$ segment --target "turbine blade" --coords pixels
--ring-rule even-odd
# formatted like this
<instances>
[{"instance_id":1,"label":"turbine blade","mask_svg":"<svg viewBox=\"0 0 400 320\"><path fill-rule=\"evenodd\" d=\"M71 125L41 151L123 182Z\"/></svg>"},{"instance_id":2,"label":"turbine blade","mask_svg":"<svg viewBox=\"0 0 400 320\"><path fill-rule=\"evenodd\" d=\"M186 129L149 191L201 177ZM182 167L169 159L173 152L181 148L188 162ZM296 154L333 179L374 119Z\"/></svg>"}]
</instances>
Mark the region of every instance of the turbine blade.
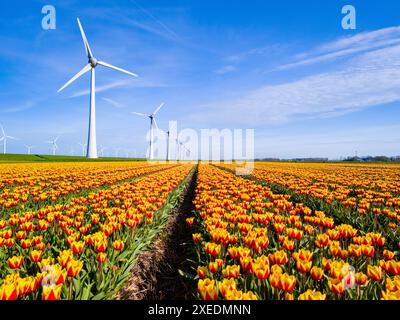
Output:
<instances>
[{"instance_id":1,"label":"turbine blade","mask_svg":"<svg viewBox=\"0 0 400 320\"><path fill-rule=\"evenodd\" d=\"M114 66L103 61L98 61L98 64L115 70L131 75L135 77L138 77L138 75L136 74L121 68Z\"/></svg>"},{"instance_id":2,"label":"turbine blade","mask_svg":"<svg viewBox=\"0 0 400 320\"><path fill-rule=\"evenodd\" d=\"M88 64L83 68L76 74L66 83L56 92L58 92L62 91L64 89L81 76L85 73L91 69L91 65L89 64Z\"/></svg>"},{"instance_id":3,"label":"turbine blade","mask_svg":"<svg viewBox=\"0 0 400 320\"><path fill-rule=\"evenodd\" d=\"M165 103L163 101L158 108L153 112L153 115L156 115L159 110L163 107Z\"/></svg>"},{"instance_id":4,"label":"turbine blade","mask_svg":"<svg viewBox=\"0 0 400 320\"><path fill-rule=\"evenodd\" d=\"M2 137L1 136L0 141L3 141L4 139L4 137Z\"/></svg>"},{"instance_id":5,"label":"turbine blade","mask_svg":"<svg viewBox=\"0 0 400 320\"><path fill-rule=\"evenodd\" d=\"M94 57L91 51L90 47L85 34L82 26L78 17L77 20L81 34L84 44L85 48L88 58Z\"/></svg>"},{"instance_id":6,"label":"turbine blade","mask_svg":"<svg viewBox=\"0 0 400 320\"><path fill-rule=\"evenodd\" d=\"M17 138L12 136L8 136L8 135L5 137L13 140L20 140Z\"/></svg>"},{"instance_id":7,"label":"turbine blade","mask_svg":"<svg viewBox=\"0 0 400 320\"><path fill-rule=\"evenodd\" d=\"M163 131L160 129L159 128L158 126L155 118L153 118L154 124L157 130L159 130Z\"/></svg>"},{"instance_id":8,"label":"turbine blade","mask_svg":"<svg viewBox=\"0 0 400 320\"><path fill-rule=\"evenodd\" d=\"M130 112L133 114L141 116L145 116L148 117L149 115L141 113L135 112Z\"/></svg>"},{"instance_id":9,"label":"turbine blade","mask_svg":"<svg viewBox=\"0 0 400 320\"><path fill-rule=\"evenodd\" d=\"M4 136L6 136L3 126L0 124L0 126L2 133L4 139Z\"/></svg>"},{"instance_id":10,"label":"turbine blade","mask_svg":"<svg viewBox=\"0 0 400 320\"><path fill-rule=\"evenodd\" d=\"M59 137L58 135L54 141L54 142L58 142L56 141L60 138Z\"/></svg>"}]
</instances>

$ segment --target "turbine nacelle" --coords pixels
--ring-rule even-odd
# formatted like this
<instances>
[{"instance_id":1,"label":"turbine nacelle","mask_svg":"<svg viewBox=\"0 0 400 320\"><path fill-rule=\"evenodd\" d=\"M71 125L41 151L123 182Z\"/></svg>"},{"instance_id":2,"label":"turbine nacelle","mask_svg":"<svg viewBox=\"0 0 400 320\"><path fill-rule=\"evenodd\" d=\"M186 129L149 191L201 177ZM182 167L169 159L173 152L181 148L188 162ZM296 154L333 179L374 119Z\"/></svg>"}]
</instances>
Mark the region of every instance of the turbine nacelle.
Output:
<instances>
[{"instance_id":1,"label":"turbine nacelle","mask_svg":"<svg viewBox=\"0 0 400 320\"><path fill-rule=\"evenodd\" d=\"M98 64L98 60L94 57L90 57L88 61L92 68L95 68Z\"/></svg>"}]
</instances>

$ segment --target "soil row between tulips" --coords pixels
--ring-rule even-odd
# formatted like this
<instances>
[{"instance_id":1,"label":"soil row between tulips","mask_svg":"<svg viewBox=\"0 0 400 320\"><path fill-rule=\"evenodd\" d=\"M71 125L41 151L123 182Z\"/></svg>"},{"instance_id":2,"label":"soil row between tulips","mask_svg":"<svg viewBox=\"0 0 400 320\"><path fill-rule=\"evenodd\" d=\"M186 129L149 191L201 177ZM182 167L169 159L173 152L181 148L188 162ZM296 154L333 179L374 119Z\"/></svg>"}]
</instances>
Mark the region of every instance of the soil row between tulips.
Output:
<instances>
[{"instance_id":1,"label":"soil row between tulips","mask_svg":"<svg viewBox=\"0 0 400 320\"><path fill-rule=\"evenodd\" d=\"M356 211L344 206L344 205L337 200L330 204L322 200L309 195L303 195L299 194L287 187L276 183L271 183L266 180L258 179L247 174L246 176L240 176L244 179L250 180L258 184L268 187L275 194L284 194L290 196L290 201L294 203L301 203L308 207L314 211L323 211L328 216L334 219L335 224L348 224L365 233L370 232L379 232L386 237L390 248L397 248L397 245L400 239L400 230L394 231L388 230L382 220L385 217L380 217L382 221L378 221L376 229L374 225L369 228L362 220L360 216ZM235 175L235 172L227 168L221 167L217 165L213 165L219 169L224 170L234 175Z\"/></svg>"},{"instance_id":2,"label":"soil row between tulips","mask_svg":"<svg viewBox=\"0 0 400 320\"><path fill-rule=\"evenodd\" d=\"M170 210L168 218L159 233L153 240L150 246L139 255L135 264L131 272L131 276L126 285L117 295L117 300L170 300L193 299L196 291L196 283L188 275L193 272L195 255L195 250L193 245L190 227L186 223L186 218L190 217L194 208L193 201L197 184L197 180L198 166L196 165L191 171L183 183L183 190L179 193L176 205Z\"/></svg>"}]
</instances>

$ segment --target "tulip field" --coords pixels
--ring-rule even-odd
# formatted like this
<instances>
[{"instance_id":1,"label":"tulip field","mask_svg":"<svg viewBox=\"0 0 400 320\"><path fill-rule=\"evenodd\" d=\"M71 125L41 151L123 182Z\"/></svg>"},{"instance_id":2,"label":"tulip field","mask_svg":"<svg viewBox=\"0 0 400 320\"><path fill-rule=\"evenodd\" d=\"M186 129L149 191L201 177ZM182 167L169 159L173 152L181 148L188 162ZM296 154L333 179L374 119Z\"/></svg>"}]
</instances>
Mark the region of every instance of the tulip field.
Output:
<instances>
[{"instance_id":1,"label":"tulip field","mask_svg":"<svg viewBox=\"0 0 400 320\"><path fill-rule=\"evenodd\" d=\"M400 166L328 164L256 163L253 173L248 177L235 176L235 164L200 165L195 202L196 213L186 220L193 228L193 239L199 259L197 267L198 287L198 297L205 300L224 299L231 300L260 299L313 300L344 299L365 300L383 299L387 300L400 299L400 264L398 260L400 241L399 223L400 219Z\"/></svg>"},{"instance_id":2,"label":"tulip field","mask_svg":"<svg viewBox=\"0 0 400 320\"><path fill-rule=\"evenodd\" d=\"M192 270L183 272L176 265L176 278L193 286L192 299L216 300L400 300L400 230L400 165L331 163L256 162L250 175L236 175L237 164L233 163L151 163L130 161L116 162L80 162L0 164L0 300L84 300L116 299L120 291L126 287L141 254L148 252L171 220L172 214L184 215L182 222L190 241L183 243L188 249L173 253L182 255ZM189 198L192 209L180 212L183 194ZM163 282L163 276L151 277ZM189 183L194 192L187 192Z\"/></svg>"},{"instance_id":3,"label":"tulip field","mask_svg":"<svg viewBox=\"0 0 400 320\"><path fill-rule=\"evenodd\" d=\"M144 162L116 163L68 163L9 165L0 165L0 300L31 299L53 300L62 299L112 299L127 279L139 253L150 246L152 240L165 222L176 198L182 190L182 183L191 171L192 165L151 165Z\"/></svg>"}]
</instances>

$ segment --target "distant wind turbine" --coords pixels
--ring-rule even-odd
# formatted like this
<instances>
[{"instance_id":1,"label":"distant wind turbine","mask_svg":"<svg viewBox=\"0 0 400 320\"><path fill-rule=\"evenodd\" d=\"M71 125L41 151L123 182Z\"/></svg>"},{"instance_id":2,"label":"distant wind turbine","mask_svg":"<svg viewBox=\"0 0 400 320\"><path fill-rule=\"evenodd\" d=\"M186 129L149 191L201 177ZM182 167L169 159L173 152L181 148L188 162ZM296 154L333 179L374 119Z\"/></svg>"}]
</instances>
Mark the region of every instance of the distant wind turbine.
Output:
<instances>
[{"instance_id":1,"label":"distant wind turbine","mask_svg":"<svg viewBox=\"0 0 400 320\"><path fill-rule=\"evenodd\" d=\"M104 150L108 149L107 148L101 145L100 146L100 151L101 157L104 157Z\"/></svg>"},{"instance_id":2,"label":"distant wind turbine","mask_svg":"<svg viewBox=\"0 0 400 320\"><path fill-rule=\"evenodd\" d=\"M82 156L86 156L85 155L86 144L84 143L78 142L78 143L82 148Z\"/></svg>"},{"instance_id":3,"label":"distant wind turbine","mask_svg":"<svg viewBox=\"0 0 400 320\"><path fill-rule=\"evenodd\" d=\"M56 150L58 149L57 140L60 138L58 137L57 137L53 140L46 141L46 143L53 145L51 146L53 153L53 155L56 155Z\"/></svg>"},{"instance_id":4,"label":"distant wind turbine","mask_svg":"<svg viewBox=\"0 0 400 320\"><path fill-rule=\"evenodd\" d=\"M115 151L115 157L118 157L119 153L119 151L122 149L120 148L116 148L114 149Z\"/></svg>"},{"instance_id":5,"label":"distant wind turbine","mask_svg":"<svg viewBox=\"0 0 400 320\"><path fill-rule=\"evenodd\" d=\"M133 73L118 67L112 65L103 61L97 60L93 55L85 34L82 26L78 17L77 20L85 48L88 60L88 64L84 67L57 91L59 92L68 86L77 79L90 70L91 70L90 104L89 125L88 133L87 152L87 158L98 158L97 151L96 133L95 104L95 69L97 65L100 65L109 68L137 77L137 75Z\"/></svg>"},{"instance_id":6,"label":"distant wind turbine","mask_svg":"<svg viewBox=\"0 0 400 320\"><path fill-rule=\"evenodd\" d=\"M0 142L3 141L3 154L6 154L7 142L8 139L14 140L18 140L19 139L8 135L7 135L5 131L3 126L0 123L1 133L2 131L2 136L0 138Z\"/></svg>"},{"instance_id":7,"label":"distant wind turbine","mask_svg":"<svg viewBox=\"0 0 400 320\"><path fill-rule=\"evenodd\" d=\"M162 102L155 110L153 113L149 114L145 114L136 112L132 112L132 114L151 118L150 119L150 131L149 154L149 159L152 160L153 158L153 127L155 126L157 130L158 128L158 127L155 116L158 112L164 105L166 103Z\"/></svg>"},{"instance_id":8,"label":"distant wind turbine","mask_svg":"<svg viewBox=\"0 0 400 320\"><path fill-rule=\"evenodd\" d=\"M30 155L31 153L31 149L35 146L27 145L23 145L27 148L27 152L29 152L26 154Z\"/></svg>"}]
</instances>

